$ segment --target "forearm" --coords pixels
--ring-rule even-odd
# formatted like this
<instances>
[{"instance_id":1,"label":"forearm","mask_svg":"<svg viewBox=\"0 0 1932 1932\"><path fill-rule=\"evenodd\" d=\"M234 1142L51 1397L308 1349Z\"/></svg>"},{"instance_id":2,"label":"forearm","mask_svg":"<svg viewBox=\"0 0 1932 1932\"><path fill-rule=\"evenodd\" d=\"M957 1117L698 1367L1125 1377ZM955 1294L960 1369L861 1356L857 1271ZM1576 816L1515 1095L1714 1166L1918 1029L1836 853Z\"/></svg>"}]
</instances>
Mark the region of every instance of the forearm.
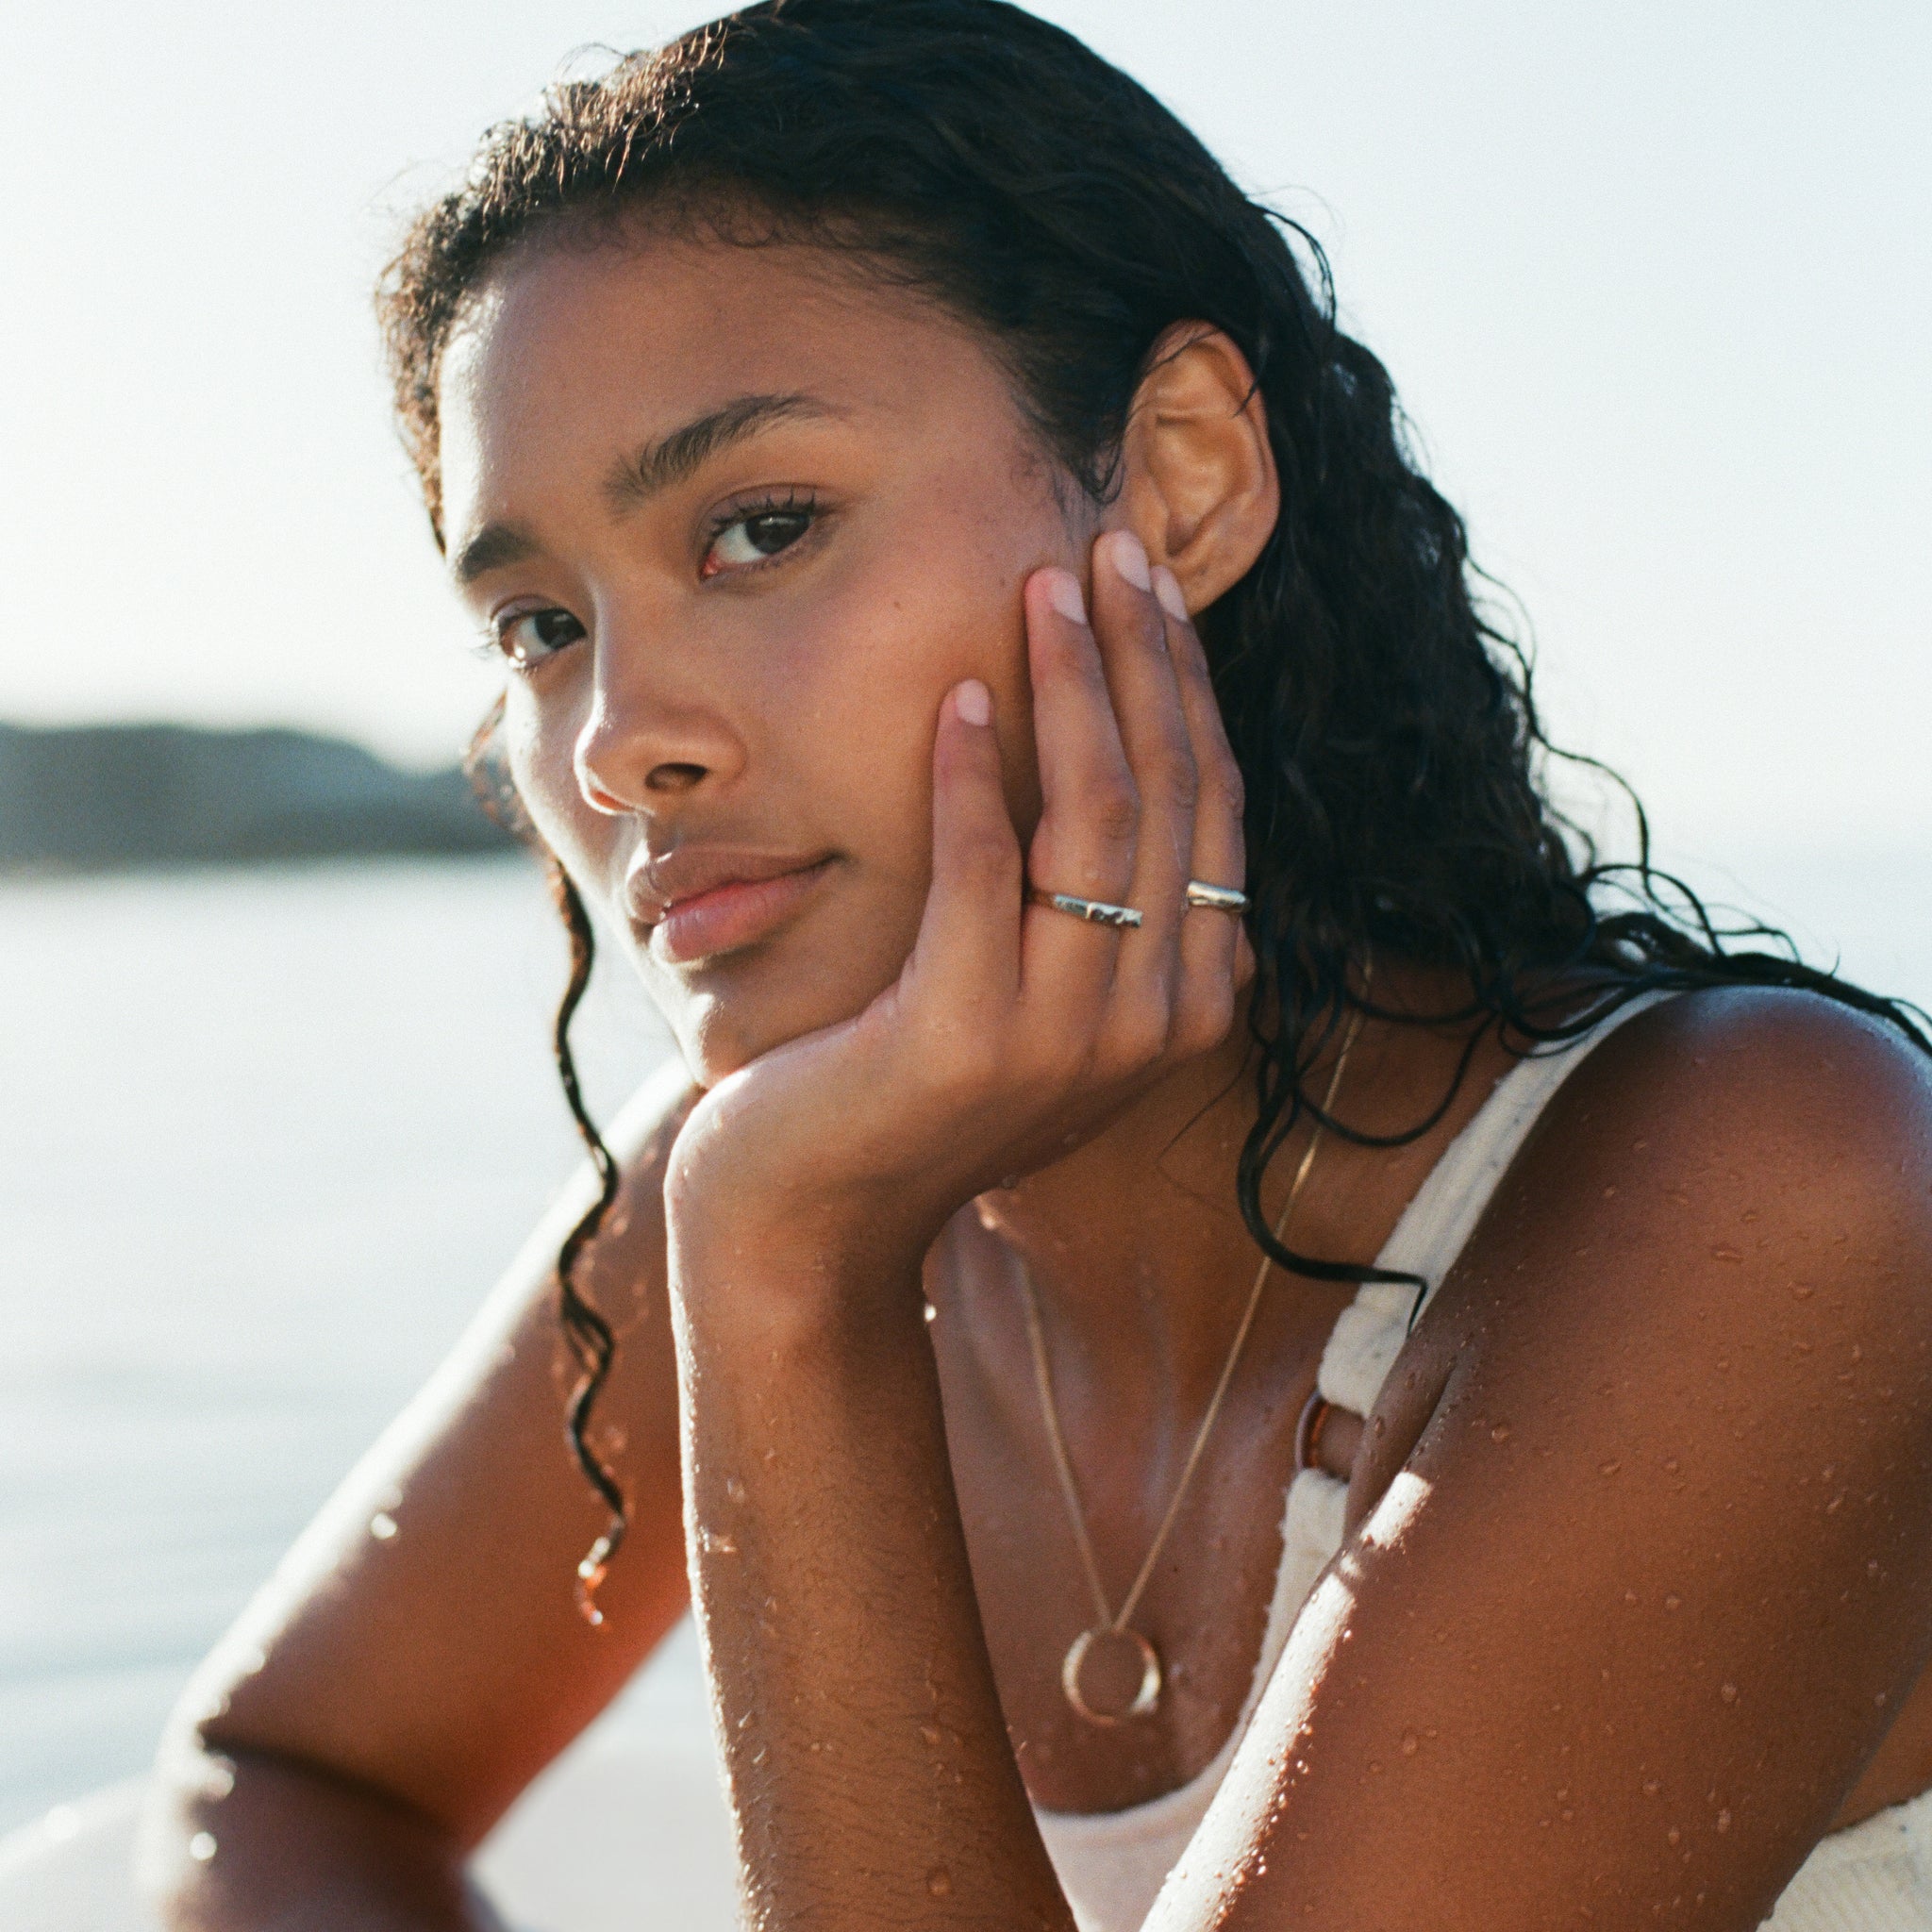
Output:
<instances>
[{"instance_id":1,"label":"forearm","mask_svg":"<svg viewBox=\"0 0 1932 1932\"><path fill-rule=\"evenodd\" d=\"M419 1813L313 1770L247 1752L201 1757L189 1750L175 1757L142 1824L141 1880L169 1932L504 1932L503 1923L464 1874L464 1854L452 1838Z\"/></svg>"},{"instance_id":2,"label":"forearm","mask_svg":"<svg viewBox=\"0 0 1932 1932\"><path fill-rule=\"evenodd\" d=\"M947 1458L939 1390L914 1269L888 1293L842 1298L808 1267L799 1278L688 1282L679 1327L686 1396L686 1464L695 1592L753 1923L855 1927L892 1924L1065 1927L1072 1923L1034 1824L1006 1733L978 1618Z\"/></svg>"}]
</instances>

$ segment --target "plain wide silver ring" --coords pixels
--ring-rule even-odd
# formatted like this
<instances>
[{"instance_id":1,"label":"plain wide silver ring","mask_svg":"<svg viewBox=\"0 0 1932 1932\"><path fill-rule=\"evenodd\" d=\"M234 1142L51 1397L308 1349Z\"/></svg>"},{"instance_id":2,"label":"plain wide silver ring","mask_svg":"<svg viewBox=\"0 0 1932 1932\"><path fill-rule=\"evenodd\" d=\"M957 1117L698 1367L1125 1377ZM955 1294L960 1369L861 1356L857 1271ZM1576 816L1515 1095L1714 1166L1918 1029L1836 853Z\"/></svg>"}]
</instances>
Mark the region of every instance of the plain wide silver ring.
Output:
<instances>
[{"instance_id":1,"label":"plain wide silver ring","mask_svg":"<svg viewBox=\"0 0 1932 1932\"><path fill-rule=\"evenodd\" d=\"M1140 927L1143 922L1143 914L1134 908L1034 889L1028 895L1032 902L1094 924L1119 928Z\"/></svg>"},{"instance_id":2,"label":"plain wide silver ring","mask_svg":"<svg viewBox=\"0 0 1932 1932\"><path fill-rule=\"evenodd\" d=\"M1239 915L1248 908L1251 901L1243 891L1197 880L1190 880L1186 889L1186 900L1189 907L1224 911Z\"/></svg>"}]
</instances>

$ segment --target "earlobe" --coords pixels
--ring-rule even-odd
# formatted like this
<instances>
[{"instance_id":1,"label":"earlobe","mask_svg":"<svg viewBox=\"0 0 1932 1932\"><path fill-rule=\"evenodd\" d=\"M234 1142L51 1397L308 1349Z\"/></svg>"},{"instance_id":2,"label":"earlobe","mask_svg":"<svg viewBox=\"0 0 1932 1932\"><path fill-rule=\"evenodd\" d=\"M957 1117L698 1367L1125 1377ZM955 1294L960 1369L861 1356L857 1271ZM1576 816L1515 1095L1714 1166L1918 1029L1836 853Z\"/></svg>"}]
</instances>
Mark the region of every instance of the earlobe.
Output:
<instances>
[{"instance_id":1,"label":"earlobe","mask_svg":"<svg viewBox=\"0 0 1932 1932\"><path fill-rule=\"evenodd\" d=\"M1202 322L1174 324L1157 342L1135 397L1123 453L1124 474L1120 510L1158 561L1165 562L1179 581L1191 609L1199 610L1219 597L1251 569L1274 530L1279 508L1279 486L1261 395L1244 354L1224 333Z\"/></svg>"}]
</instances>

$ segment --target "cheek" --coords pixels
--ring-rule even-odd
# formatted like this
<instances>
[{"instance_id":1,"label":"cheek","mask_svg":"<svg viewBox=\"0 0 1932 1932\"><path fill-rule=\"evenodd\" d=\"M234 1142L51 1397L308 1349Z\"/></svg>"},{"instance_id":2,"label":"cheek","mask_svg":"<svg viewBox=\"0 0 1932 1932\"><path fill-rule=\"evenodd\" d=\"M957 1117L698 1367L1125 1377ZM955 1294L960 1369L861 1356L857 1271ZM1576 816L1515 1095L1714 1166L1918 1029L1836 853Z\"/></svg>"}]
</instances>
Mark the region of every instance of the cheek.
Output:
<instances>
[{"instance_id":1,"label":"cheek","mask_svg":"<svg viewBox=\"0 0 1932 1932\"><path fill-rule=\"evenodd\" d=\"M594 859L607 840L611 821L589 808L576 781L573 758L587 708L563 682L559 672L540 692L530 681L513 675L508 681L500 737L502 753L521 801L546 846L563 861L581 886L588 886L598 874Z\"/></svg>"},{"instance_id":2,"label":"cheek","mask_svg":"<svg viewBox=\"0 0 1932 1932\"><path fill-rule=\"evenodd\" d=\"M779 683L790 702L776 727L802 733L829 777L878 803L878 814L924 853L929 838L932 744L941 706L952 687L966 676L983 680L993 693L1010 809L1024 831L1039 815L1022 590L1030 571L1060 557L1066 541L1057 521L1044 532L1028 523L1004 526L962 512L901 526L821 602L792 639Z\"/></svg>"}]
</instances>

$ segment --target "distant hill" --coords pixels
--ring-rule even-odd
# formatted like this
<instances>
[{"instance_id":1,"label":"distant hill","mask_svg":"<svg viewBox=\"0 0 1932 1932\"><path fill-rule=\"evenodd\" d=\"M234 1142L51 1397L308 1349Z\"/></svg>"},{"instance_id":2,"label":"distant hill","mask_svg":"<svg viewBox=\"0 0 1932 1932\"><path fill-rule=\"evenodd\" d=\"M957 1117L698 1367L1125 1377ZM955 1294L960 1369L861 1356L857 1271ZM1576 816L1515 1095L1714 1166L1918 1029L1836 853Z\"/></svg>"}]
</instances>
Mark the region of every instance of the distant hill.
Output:
<instances>
[{"instance_id":1,"label":"distant hill","mask_svg":"<svg viewBox=\"0 0 1932 1932\"><path fill-rule=\"evenodd\" d=\"M512 843L478 806L462 773L454 766L425 774L401 772L356 744L289 729L211 730L169 724L40 728L0 724L0 870L125 868L160 865L267 861L378 854L471 854L507 851Z\"/></svg>"}]
</instances>

